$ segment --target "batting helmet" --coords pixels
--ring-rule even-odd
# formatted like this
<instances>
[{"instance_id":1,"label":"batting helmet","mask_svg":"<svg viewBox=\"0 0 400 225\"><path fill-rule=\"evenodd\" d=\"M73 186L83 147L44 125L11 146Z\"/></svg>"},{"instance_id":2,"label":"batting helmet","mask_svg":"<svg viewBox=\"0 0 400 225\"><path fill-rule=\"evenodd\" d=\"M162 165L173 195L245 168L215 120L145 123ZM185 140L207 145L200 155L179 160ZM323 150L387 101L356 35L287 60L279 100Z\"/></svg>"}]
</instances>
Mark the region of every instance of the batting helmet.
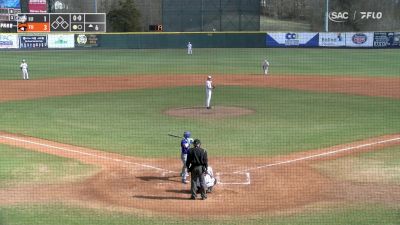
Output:
<instances>
[{"instance_id":1,"label":"batting helmet","mask_svg":"<svg viewBox=\"0 0 400 225\"><path fill-rule=\"evenodd\" d=\"M190 131L185 131L183 135L185 139L186 138L190 138L191 134Z\"/></svg>"}]
</instances>

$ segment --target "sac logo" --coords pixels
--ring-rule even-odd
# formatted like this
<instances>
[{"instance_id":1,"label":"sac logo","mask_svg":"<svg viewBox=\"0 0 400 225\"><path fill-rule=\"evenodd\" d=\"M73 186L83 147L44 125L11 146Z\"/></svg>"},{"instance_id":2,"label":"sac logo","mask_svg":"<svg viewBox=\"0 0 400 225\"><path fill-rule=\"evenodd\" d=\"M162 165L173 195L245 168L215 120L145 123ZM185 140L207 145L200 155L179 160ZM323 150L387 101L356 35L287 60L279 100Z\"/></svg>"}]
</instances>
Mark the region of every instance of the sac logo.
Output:
<instances>
[{"instance_id":1,"label":"sac logo","mask_svg":"<svg viewBox=\"0 0 400 225\"><path fill-rule=\"evenodd\" d=\"M329 20L331 20L332 22L343 23L341 22L346 22L349 18L349 13L347 12L339 12L333 11L328 14Z\"/></svg>"},{"instance_id":2,"label":"sac logo","mask_svg":"<svg viewBox=\"0 0 400 225\"><path fill-rule=\"evenodd\" d=\"M342 23L351 20L379 20L383 18L383 14L382 12L362 11L353 11L350 13L347 11L338 12L336 11L333 11L329 12L328 17L330 21L338 23ZM350 15L351 13L351 17L350 19Z\"/></svg>"},{"instance_id":3,"label":"sac logo","mask_svg":"<svg viewBox=\"0 0 400 225\"><path fill-rule=\"evenodd\" d=\"M354 34L352 38L352 42L355 44L364 44L367 40L367 36L365 34L361 33L356 33L358 34Z\"/></svg>"}]
</instances>

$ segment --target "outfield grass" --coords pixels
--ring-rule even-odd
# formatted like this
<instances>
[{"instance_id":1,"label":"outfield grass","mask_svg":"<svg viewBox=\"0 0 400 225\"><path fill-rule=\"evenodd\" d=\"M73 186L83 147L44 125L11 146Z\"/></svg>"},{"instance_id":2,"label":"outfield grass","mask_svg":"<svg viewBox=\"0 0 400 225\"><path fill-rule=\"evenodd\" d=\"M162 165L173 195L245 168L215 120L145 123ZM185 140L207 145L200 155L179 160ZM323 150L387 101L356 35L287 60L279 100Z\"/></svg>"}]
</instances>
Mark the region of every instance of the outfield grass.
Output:
<instances>
[{"instance_id":1,"label":"outfield grass","mask_svg":"<svg viewBox=\"0 0 400 225\"><path fill-rule=\"evenodd\" d=\"M315 165L316 169L317 168L325 174L337 179L350 181L359 183L361 182L366 183L395 184L400 185L400 147L397 146L374 152L366 153L360 155L341 158L332 161L322 162Z\"/></svg>"},{"instance_id":2,"label":"outfield grass","mask_svg":"<svg viewBox=\"0 0 400 225\"><path fill-rule=\"evenodd\" d=\"M203 87L196 86L150 90L136 90L111 93L101 93L2 103L0 109L0 126L3 130L14 133L20 133L41 138L128 155L151 157L177 156L180 140L166 136L170 132L181 134L185 130L191 130L194 137L200 138L213 156L229 156L282 155L298 151L320 148L400 131L400 123L398 119L400 112L400 101L386 98L315 93L299 91L263 88L219 87L213 98L214 105L237 106L256 110L255 114L235 118L211 119L174 118L163 114L165 109L196 106L202 106L204 98Z\"/></svg>"},{"instance_id":3,"label":"outfield grass","mask_svg":"<svg viewBox=\"0 0 400 225\"><path fill-rule=\"evenodd\" d=\"M62 77L93 76L105 76L151 74L157 75L184 74L261 74L261 62L267 56L271 64L270 69L270 74L299 75L305 75L309 74L316 75L359 76L374 76L383 77L387 76L398 77L400 73L400 65L398 61L400 53L397 49L287 49L280 48L276 49L257 48L253 49L195 49L193 56L188 56L185 49L121 50L73 50L19 51L3 51L0 55L0 79L21 79L19 67L21 59L27 59L30 69L30 75L31 79Z\"/></svg>"},{"instance_id":4,"label":"outfield grass","mask_svg":"<svg viewBox=\"0 0 400 225\"><path fill-rule=\"evenodd\" d=\"M0 150L1 154L0 161L0 188L11 186L18 184L23 184L25 185L42 183L55 183L76 181L87 177L98 171L98 168L80 163L74 160L41 153L33 152L19 148L0 145Z\"/></svg>"},{"instance_id":5,"label":"outfield grass","mask_svg":"<svg viewBox=\"0 0 400 225\"><path fill-rule=\"evenodd\" d=\"M29 206L24 206L4 207L0 208L0 224L15 225L23 225L27 224L32 225L73 225L77 224L94 225L122 225L126 224L156 225L160 224L169 225L176 225L191 224L195 225L206 224L226 224L283 225L344 225L397 225L399 220L399 208L376 205L368 205L346 206L339 209L335 208L330 209L324 208L320 208L312 213L303 213L286 216L263 216L247 218L243 218L209 219L200 217L196 219L190 219L153 217L141 216L120 213L69 207L61 205L45 205Z\"/></svg>"}]
</instances>

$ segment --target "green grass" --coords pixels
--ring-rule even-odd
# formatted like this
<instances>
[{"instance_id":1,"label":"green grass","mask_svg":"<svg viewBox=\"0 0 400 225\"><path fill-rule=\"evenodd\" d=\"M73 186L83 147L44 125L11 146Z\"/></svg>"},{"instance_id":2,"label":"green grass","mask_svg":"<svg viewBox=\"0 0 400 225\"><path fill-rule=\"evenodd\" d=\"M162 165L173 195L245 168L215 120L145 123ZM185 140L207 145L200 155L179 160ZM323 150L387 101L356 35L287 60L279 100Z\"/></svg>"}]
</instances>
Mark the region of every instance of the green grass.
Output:
<instances>
[{"instance_id":1,"label":"green grass","mask_svg":"<svg viewBox=\"0 0 400 225\"><path fill-rule=\"evenodd\" d=\"M97 171L96 167L82 164L74 160L50 155L42 153L33 152L14 147L4 146L6 145L0 145L0 150L1 154L0 161L0 188L2 187L11 186L19 184L30 185L28 184L49 183L69 182L83 179Z\"/></svg>"},{"instance_id":2,"label":"green grass","mask_svg":"<svg viewBox=\"0 0 400 225\"><path fill-rule=\"evenodd\" d=\"M308 32L312 31L311 26L311 24L304 22L283 20L275 19L263 16L260 16L260 31L274 32L281 31L292 31Z\"/></svg>"},{"instance_id":3,"label":"green grass","mask_svg":"<svg viewBox=\"0 0 400 225\"><path fill-rule=\"evenodd\" d=\"M94 225L117 225L140 224L144 225L173 224L191 224L195 225L206 224L237 224L282 225L348 225L397 225L400 218L399 212L399 208L372 205L366 206L361 205L355 206L346 206L341 208L323 209L318 209L312 213L303 213L286 216L265 216L245 218L207 219L207 215L194 219L164 218L155 216L151 217L126 214L115 212L106 212L99 210L93 210L80 208L76 208L60 205L43 205L29 206L24 206L4 207L0 208L0 224L15 225L34 225L38 224L43 225L73 225L77 224Z\"/></svg>"},{"instance_id":4,"label":"green grass","mask_svg":"<svg viewBox=\"0 0 400 225\"><path fill-rule=\"evenodd\" d=\"M314 166L324 173L335 178L355 182L362 182L395 184L400 185L400 147L391 147L383 150L367 153L355 156L351 156L337 159L332 161L322 162Z\"/></svg>"},{"instance_id":5,"label":"green grass","mask_svg":"<svg viewBox=\"0 0 400 225\"><path fill-rule=\"evenodd\" d=\"M154 157L176 156L179 151L179 140L166 136L170 132L182 134L185 129L192 131L193 136L202 139L204 147L209 149L211 155L227 156L282 155L292 152L320 148L385 134L400 132L400 123L398 119L400 112L400 101L391 99L374 97L353 96L338 94L326 94L278 89L259 88L221 87L215 93L213 99L215 105L237 106L256 110L255 114L235 118L215 119L207 119L177 118L164 115L163 111L170 108L197 106L203 105L204 95L203 87L186 87L151 90L136 90L111 93L102 93L3 103L0 107L0 126L2 130L14 133L20 133L37 137L128 155Z\"/></svg>"},{"instance_id":6,"label":"green grass","mask_svg":"<svg viewBox=\"0 0 400 225\"><path fill-rule=\"evenodd\" d=\"M29 65L31 79L63 77L96 76L134 75L151 74L157 75L182 74L261 74L261 62L267 56L271 64L270 69L271 74L298 75L305 75L309 74L318 75L356 76L400 77L400 65L397 61L400 57L400 51L393 49L384 50L380 49L278 49L257 48L253 49L195 49L192 56L187 56L185 49L121 50L65 50L29 51L3 51L0 55L0 79L12 80L21 78L19 67L21 59L26 58Z\"/></svg>"},{"instance_id":7,"label":"green grass","mask_svg":"<svg viewBox=\"0 0 400 225\"><path fill-rule=\"evenodd\" d=\"M346 206L342 206L339 208L326 209L322 211L316 211L309 213L299 214L282 218L274 218L266 223L265 224L272 225L345 225L397 225L400 220L400 208L396 207L392 207L376 205L359 205L350 207ZM257 224L262 224L262 222Z\"/></svg>"}]
</instances>

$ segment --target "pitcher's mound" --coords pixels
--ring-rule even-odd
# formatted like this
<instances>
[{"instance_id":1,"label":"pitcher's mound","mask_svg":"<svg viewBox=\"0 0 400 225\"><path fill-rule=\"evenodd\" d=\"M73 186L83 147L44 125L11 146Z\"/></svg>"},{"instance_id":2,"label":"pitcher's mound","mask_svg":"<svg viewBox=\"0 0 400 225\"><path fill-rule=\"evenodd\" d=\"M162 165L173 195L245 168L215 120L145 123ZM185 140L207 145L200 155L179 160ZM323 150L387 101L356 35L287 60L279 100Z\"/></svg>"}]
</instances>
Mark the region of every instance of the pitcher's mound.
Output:
<instances>
[{"instance_id":1,"label":"pitcher's mound","mask_svg":"<svg viewBox=\"0 0 400 225\"><path fill-rule=\"evenodd\" d=\"M169 109L165 112L165 114L176 117L199 118L220 118L233 117L245 115L252 114L256 111L253 110L239 107L217 106L213 107L210 109L208 109L204 107L198 107L194 106L196 107L177 108Z\"/></svg>"}]
</instances>

